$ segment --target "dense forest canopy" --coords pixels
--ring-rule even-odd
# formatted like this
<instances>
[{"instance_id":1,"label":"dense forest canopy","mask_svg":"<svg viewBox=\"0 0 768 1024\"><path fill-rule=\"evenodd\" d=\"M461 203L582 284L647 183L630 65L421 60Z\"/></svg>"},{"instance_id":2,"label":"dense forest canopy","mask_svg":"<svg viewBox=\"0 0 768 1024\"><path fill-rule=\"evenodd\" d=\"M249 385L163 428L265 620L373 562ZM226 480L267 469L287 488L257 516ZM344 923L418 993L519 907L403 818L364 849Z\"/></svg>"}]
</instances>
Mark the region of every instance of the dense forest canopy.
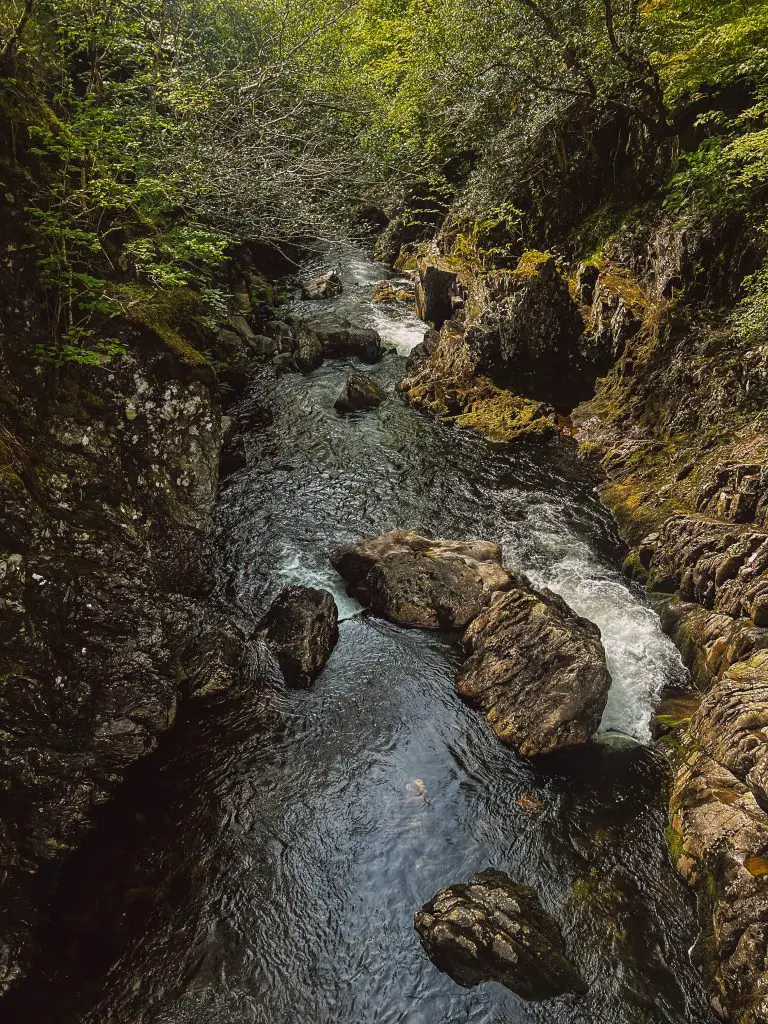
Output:
<instances>
[{"instance_id":1,"label":"dense forest canopy","mask_svg":"<svg viewBox=\"0 0 768 1024\"><path fill-rule=\"evenodd\" d=\"M618 208L656 194L674 216L737 216L750 222L756 253L765 251L762 210L768 184L768 1L744 0L236 0L1 0L0 21L4 166L27 169L7 193L23 204L35 227L35 255L48 300L50 336L39 357L99 360L120 348L102 328L141 288L193 287L215 313L214 271L234 239L332 238L356 230L355 212L368 206L414 217L452 207L456 235L499 261L526 245L555 246L588 221L596 243ZM757 258L745 283L743 321L749 331L761 329L768 301L768 267Z\"/></svg>"}]
</instances>

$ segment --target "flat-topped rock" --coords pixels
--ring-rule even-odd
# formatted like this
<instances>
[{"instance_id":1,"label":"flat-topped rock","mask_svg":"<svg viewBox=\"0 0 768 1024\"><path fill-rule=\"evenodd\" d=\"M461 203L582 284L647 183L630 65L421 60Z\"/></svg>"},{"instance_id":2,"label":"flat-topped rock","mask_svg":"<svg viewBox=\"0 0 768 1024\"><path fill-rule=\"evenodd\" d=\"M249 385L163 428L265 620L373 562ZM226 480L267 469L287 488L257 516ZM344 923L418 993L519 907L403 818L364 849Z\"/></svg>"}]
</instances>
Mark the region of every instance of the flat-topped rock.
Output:
<instances>
[{"instance_id":1,"label":"flat-topped rock","mask_svg":"<svg viewBox=\"0 0 768 1024\"><path fill-rule=\"evenodd\" d=\"M512 576L501 565L501 547L485 540L459 541L435 540L412 531L399 530L343 547L331 555L333 567L350 583L350 593L376 613L401 626L432 629L463 629L482 611L495 593L512 585Z\"/></svg>"},{"instance_id":2,"label":"flat-topped rock","mask_svg":"<svg viewBox=\"0 0 768 1024\"><path fill-rule=\"evenodd\" d=\"M458 694L484 711L494 732L521 755L530 757L589 741L599 727L611 682L598 626L574 613L564 600L546 589L539 591L529 587L515 587L500 595L474 619L462 639L469 656L457 675Z\"/></svg>"},{"instance_id":3,"label":"flat-topped rock","mask_svg":"<svg viewBox=\"0 0 768 1024\"><path fill-rule=\"evenodd\" d=\"M517 884L505 874L489 870L475 875L469 882L456 884L440 891L414 915L414 924L426 953L435 966L463 987L473 987L484 981L496 981L528 1000L544 1000L567 993L585 993L588 985L566 955L564 940L557 924L543 909L535 891L528 886Z\"/></svg>"}]
</instances>

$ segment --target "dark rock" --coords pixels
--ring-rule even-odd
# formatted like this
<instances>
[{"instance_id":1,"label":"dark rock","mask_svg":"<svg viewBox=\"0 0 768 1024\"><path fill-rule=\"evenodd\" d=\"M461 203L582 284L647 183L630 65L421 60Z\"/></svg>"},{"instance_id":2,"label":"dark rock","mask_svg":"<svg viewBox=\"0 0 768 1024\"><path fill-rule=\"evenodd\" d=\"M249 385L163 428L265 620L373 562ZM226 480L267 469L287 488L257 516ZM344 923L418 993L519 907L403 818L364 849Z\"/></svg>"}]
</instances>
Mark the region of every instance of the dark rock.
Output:
<instances>
[{"instance_id":1,"label":"dark rock","mask_svg":"<svg viewBox=\"0 0 768 1024\"><path fill-rule=\"evenodd\" d=\"M224 361L234 360L239 358L242 354L244 350L244 346L242 338L234 331L223 328L217 332L216 340L220 355Z\"/></svg>"},{"instance_id":2,"label":"dark rock","mask_svg":"<svg viewBox=\"0 0 768 1024\"><path fill-rule=\"evenodd\" d=\"M437 330L431 329L425 333L423 341L415 346L410 352L406 361L406 370L409 375L413 375L417 373L430 356L432 356L440 340L440 334Z\"/></svg>"},{"instance_id":3,"label":"dark rock","mask_svg":"<svg viewBox=\"0 0 768 1024\"><path fill-rule=\"evenodd\" d=\"M316 333L304 325L299 325L293 328L294 341L293 356L293 365L299 372L308 373L315 369L322 363L324 354L322 344Z\"/></svg>"},{"instance_id":4,"label":"dark rock","mask_svg":"<svg viewBox=\"0 0 768 1024\"><path fill-rule=\"evenodd\" d=\"M246 345L250 347L256 336L254 331L247 319L242 314L237 314L230 317L229 321L229 325L233 331L239 336Z\"/></svg>"},{"instance_id":5,"label":"dark rock","mask_svg":"<svg viewBox=\"0 0 768 1024\"><path fill-rule=\"evenodd\" d=\"M457 690L465 699L484 710L495 733L522 756L533 756L587 742L598 729L611 683L597 625L576 615L560 597L546 590L513 588L497 596L468 627L462 642L470 655L457 676Z\"/></svg>"},{"instance_id":6,"label":"dark rock","mask_svg":"<svg viewBox=\"0 0 768 1024\"><path fill-rule=\"evenodd\" d=\"M304 687L309 686L322 669L338 639L338 613L334 599L328 591L299 586L283 589L257 628L277 659L286 682L291 686Z\"/></svg>"},{"instance_id":7,"label":"dark rock","mask_svg":"<svg viewBox=\"0 0 768 1024\"><path fill-rule=\"evenodd\" d=\"M271 337L267 335L254 335L250 347L254 354L260 356L270 358L277 354L281 351L281 346L279 338Z\"/></svg>"},{"instance_id":8,"label":"dark rock","mask_svg":"<svg viewBox=\"0 0 768 1024\"><path fill-rule=\"evenodd\" d=\"M244 468L247 466L247 452L244 440L242 436L236 435L228 440L221 451L219 466L219 476L223 479Z\"/></svg>"},{"instance_id":9,"label":"dark rock","mask_svg":"<svg viewBox=\"0 0 768 1024\"><path fill-rule=\"evenodd\" d=\"M483 541L456 541L434 540L410 531L393 531L374 538L344 547L330 557L335 569L351 583L350 592L379 615L405 627L436 629L456 629L466 627L479 613L495 592L510 585L511 577L501 564L501 551L498 545Z\"/></svg>"},{"instance_id":10,"label":"dark rock","mask_svg":"<svg viewBox=\"0 0 768 1024\"><path fill-rule=\"evenodd\" d=\"M317 300L333 298L341 294L342 290L342 283L337 271L330 270L314 278L302 283L302 298L312 300Z\"/></svg>"},{"instance_id":11,"label":"dark rock","mask_svg":"<svg viewBox=\"0 0 768 1024\"><path fill-rule=\"evenodd\" d=\"M517 393L549 401L571 404L587 393L595 372L584 352L581 340L584 326L578 309L569 292L567 284L559 272L555 258L549 253L527 252L512 273L490 275L476 285L471 299L481 311L467 326L465 341L476 362L476 372L483 373Z\"/></svg>"},{"instance_id":12,"label":"dark rock","mask_svg":"<svg viewBox=\"0 0 768 1024\"><path fill-rule=\"evenodd\" d=\"M595 263L583 262L578 265L576 276L576 288L578 297L581 304L591 306L593 301L595 288L599 275L599 268Z\"/></svg>"},{"instance_id":13,"label":"dark rock","mask_svg":"<svg viewBox=\"0 0 768 1024\"><path fill-rule=\"evenodd\" d=\"M363 374L355 373L350 375L343 390L334 403L335 410L344 413L375 408L383 402L387 394L373 379Z\"/></svg>"},{"instance_id":14,"label":"dark rock","mask_svg":"<svg viewBox=\"0 0 768 1024\"><path fill-rule=\"evenodd\" d=\"M557 923L544 911L534 890L527 886L514 883L508 876L496 871L488 870L476 875L467 883L459 883L442 890L414 915L414 923L426 953L435 966L463 987L472 987L484 981L496 981L528 1000L544 1000L571 992L582 994L587 991L587 984L566 955L564 941Z\"/></svg>"},{"instance_id":15,"label":"dark rock","mask_svg":"<svg viewBox=\"0 0 768 1024\"><path fill-rule=\"evenodd\" d=\"M419 318L438 329L454 315L459 283L458 274L454 271L441 268L427 261L419 261L419 274L416 285L416 307Z\"/></svg>"},{"instance_id":16,"label":"dark rock","mask_svg":"<svg viewBox=\"0 0 768 1024\"><path fill-rule=\"evenodd\" d=\"M227 366L218 373L217 377L221 394L221 400L223 408L228 408L246 389L251 381L254 370L254 365L246 361L232 365Z\"/></svg>"},{"instance_id":17,"label":"dark rock","mask_svg":"<svg viewBox=\"0 0 768 1024\"><path fill-rule=\"evenodd\" d=\"M327 358L337 358L356 357L367 363L375 363L381 358L382 350L380 335L372 329L349 326L328 324L319 324L310 326L319 340L323 356Z\"/></svg>"}]
</instances>

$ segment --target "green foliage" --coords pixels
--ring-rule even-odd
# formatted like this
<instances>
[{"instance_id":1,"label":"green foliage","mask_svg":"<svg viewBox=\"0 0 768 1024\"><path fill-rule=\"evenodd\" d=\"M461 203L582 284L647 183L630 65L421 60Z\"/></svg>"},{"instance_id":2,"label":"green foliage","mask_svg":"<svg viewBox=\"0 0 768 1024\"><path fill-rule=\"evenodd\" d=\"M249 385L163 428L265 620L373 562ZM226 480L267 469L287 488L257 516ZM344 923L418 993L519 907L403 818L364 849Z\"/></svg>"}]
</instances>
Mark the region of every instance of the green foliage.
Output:
<instances>
[{"instance_id":1,"label":"green foliage","mask_svg":"<svg viewBox=\"0 0 768 1024\"><path fill-rule=\"evenodd\" d=\"M768 259L756 272L745 279L742 284L742 297L732 317L734 329L737 335L747 341L764 343L768 337Z\"/></svg>"}]
</instances>

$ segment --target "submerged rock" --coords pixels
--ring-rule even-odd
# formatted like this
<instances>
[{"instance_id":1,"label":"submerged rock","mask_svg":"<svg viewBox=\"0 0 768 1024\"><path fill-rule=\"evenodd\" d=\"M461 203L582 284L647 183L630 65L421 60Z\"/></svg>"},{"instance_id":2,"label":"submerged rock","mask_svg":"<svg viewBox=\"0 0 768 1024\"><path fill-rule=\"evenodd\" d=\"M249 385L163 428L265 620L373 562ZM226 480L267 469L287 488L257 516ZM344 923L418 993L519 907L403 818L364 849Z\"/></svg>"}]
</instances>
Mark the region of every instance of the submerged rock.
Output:
<instances>
[{"instance_id":1,"label":"submerged rock","mask_svg":"<svg viewBox=\"0 0 768 1024\"><path fill-rule=\"evenodd\" d=\"M277 659L286 682L291 686L308 687L322 669L338 639L338 611L332 595L327 591L301 586L285 588L277 597L259 626L259 631Z\"/></svg>"},{"instance_id":2,"label":"submerged rock","mask_svg":"<svg viewBox=\"0 0 768 1024\"><path fill-rule=\"evenodd\" d=\"M338 271L330 270L314 278L302 283L301 289L303 299L318 300L332 298L342 294L342 283Z\"/></svg>"},{"instance_id":3,"label":"submerged rock","mask_svg":"<svg viewBox=\"0 0 768 1024\"><path fill-rule=\"evenodd\" d=\"M457 676L457 691L466 699L484 710L495 733L522 756L533 756L587 742L598 729L611 682L597 625L576 615L560 597L549 591L515 587L500 595L471 623L462 640L470 655Z\"/></svg>"},{"instance_id":4,"label":"submerged rock","mask_svg":"<svg viewBox=\"0 0 768 1024\"><path fill-rule=\"evenodd\" d=\"M414 915L415 926L427 955L438 968L463 987L472 987L484 981L496 981L528 1000L544 1000L570 992L585 993L588 985L566 955L564 940L557 924L543 909L535 891L527 886L514 883L508 876L490 869L476 875L467 883L459 883L442 890Z\"/></svg>"},{"instance_id":5,"label":"submerged rock","mask_svg":"<svg viewBox=\"0 0 768 1024\"><path fill-rule=\"evenodd\" d=\"M480 612L495 592L511 585L511 576L501 565L501 548L492 542L435 540L411 531L399 530L341 548L330 556L333 566L350 584L350 592L377 614L401 626L432 629L465 628Z\"/></svg>"},{"instance_id":6,"label":"submerged rock","mask_svg":"<svg viewBox=\"0 0 768 1024\"><path fill-rule=\"evenodd\" d=\"M371 409L376 407L384 401L386 394L376 381L366 375L358 373L352 373L349 377L342 392L336 400L334 404L335 409L341 413Z\"/></svg>"}]
</instances>

